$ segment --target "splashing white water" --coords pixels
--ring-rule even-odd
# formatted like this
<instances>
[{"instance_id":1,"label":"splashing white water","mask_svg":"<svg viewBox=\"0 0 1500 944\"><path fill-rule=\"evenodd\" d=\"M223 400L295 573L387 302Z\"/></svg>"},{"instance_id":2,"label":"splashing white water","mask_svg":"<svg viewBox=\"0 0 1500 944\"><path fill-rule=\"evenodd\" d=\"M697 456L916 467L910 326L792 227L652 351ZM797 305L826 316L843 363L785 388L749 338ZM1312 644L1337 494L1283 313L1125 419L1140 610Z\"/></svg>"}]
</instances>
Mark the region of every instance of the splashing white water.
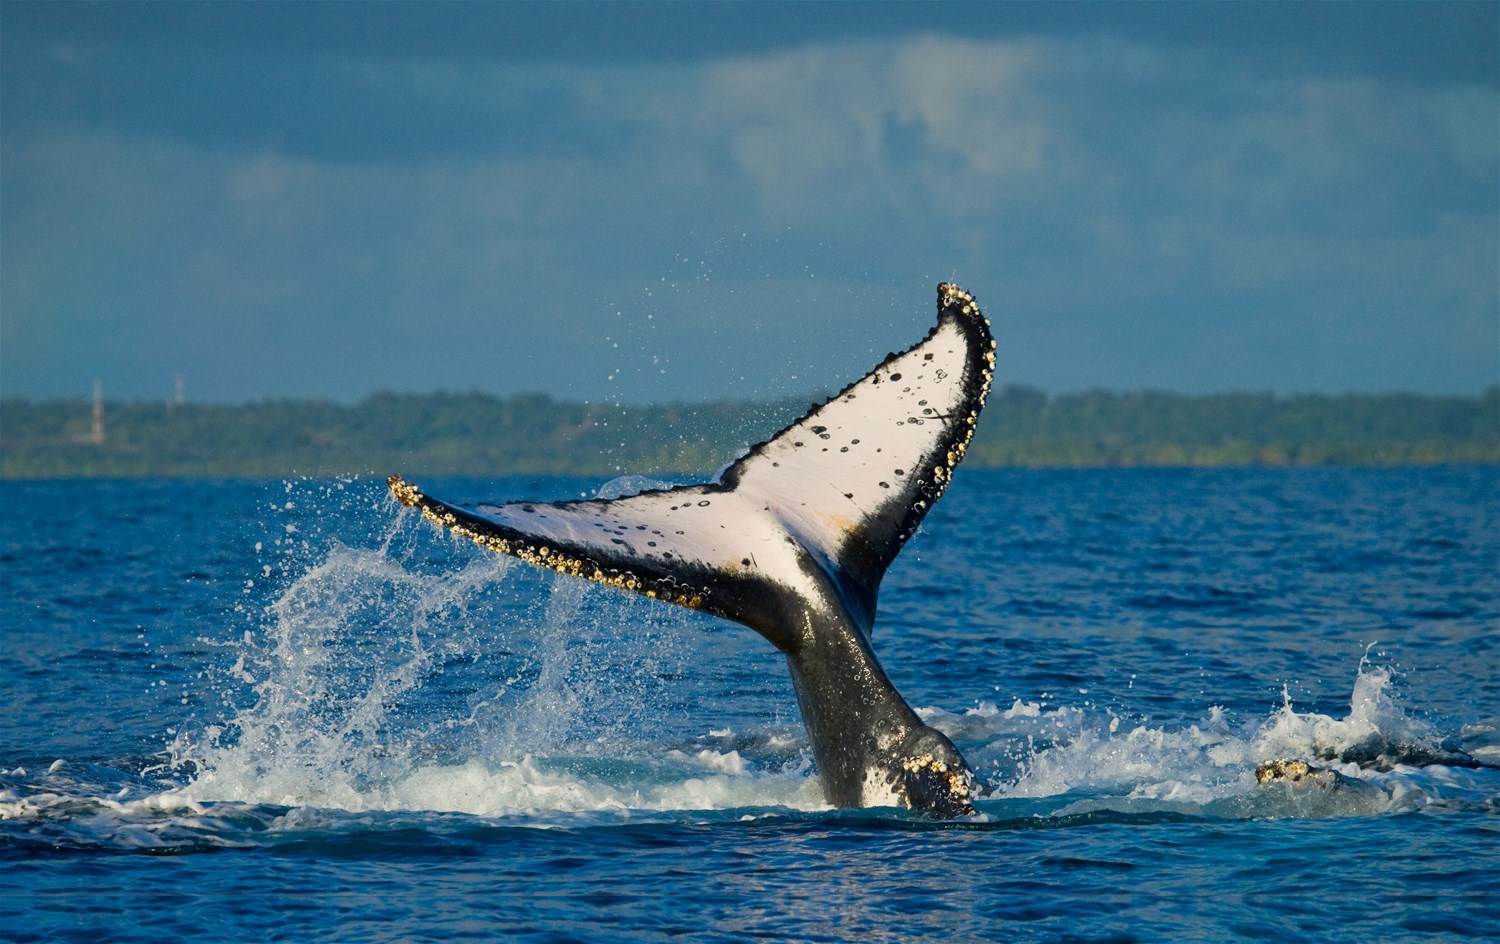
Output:
<instances>
[{"instance_id":1,"label":"splashing white water","mask_svg":"<svg viewBox=\"0 0 1500 944\"><path fill-rule=\"evenodd\" d=\"M352 810L426 809L498 815L518 812L764 806L822 807L821 794L802 754L777 752L749 760L733 750L663 748L665 706L678 697L671 683L687 662L680 611L603 591L578 581L556 580L429 531L403 513L377 549L337 545L290 583L266 609L262 626L245 633L227 677L250 694L227 722L179 734L170 749L173 766L191 775L179 794L187 802L225 801ZM643 480L610 484L619 491L662 484ZM444 569L434 559L457 559Z\"/></svg>"},{"instance_id":2,"label":"splashing white water","mask_svg":"<svg viewBox=\"0 0 1500 944\"><path fill-rule=\"evenodd\" d=\"M403 702L439 668L442 661L461 652L465 637L445 631L460 619L468 603L509 569L504 559L477 560L442 581L409 571L385 552L337 547L296 581L269 607L263 633L247 633L231 674L253 686L254 701L224 726L209 726L198 739L182 734L174 745L175 763L196 768L197 775L188 792L197 798L359 808L368 785L408 767L440 731L422 719L402 720Z\"/></svg>"},{"instance_id":3,"label":"splashing white water","mask_svg":"<svg viewBox=\"0 0 1500 944\"><path fill-rule=\"evenodd\" d=\"M1347 717L1297 711L1289 696L1269 717L1235 724L1221 707L1212 707L1199 723L1177 728L1125 723L1119 715L1066 706L1051 709L1018 699L1006 710L987 702L961 716L928 709L921 714L956 737L987 742L974 756L989 759L998 783L990 796L1003 800L1055 798L1069 802L1054 811L1066 814L1100 810L1220 815L1229 817L1363 815L1444 803L1452 793L1466 791L1447 767L1420 769L1411 763L1444 755L1438 732L1399 703L1390 670L1362 660L1355 678ZM1282 759L1304 759L1331 773L1322 787L1256 782L1255 769L1263 762Z\"/></svg>"}]
</instances>

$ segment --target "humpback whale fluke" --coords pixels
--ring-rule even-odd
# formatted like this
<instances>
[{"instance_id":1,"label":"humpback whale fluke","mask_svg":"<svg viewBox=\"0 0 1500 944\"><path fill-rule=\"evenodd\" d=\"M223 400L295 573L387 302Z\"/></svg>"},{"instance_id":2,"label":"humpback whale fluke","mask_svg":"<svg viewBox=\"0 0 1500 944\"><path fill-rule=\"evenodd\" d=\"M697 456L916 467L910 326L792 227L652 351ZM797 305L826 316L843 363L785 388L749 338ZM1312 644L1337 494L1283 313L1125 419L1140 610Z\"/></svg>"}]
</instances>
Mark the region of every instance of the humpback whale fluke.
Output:
<instances>
[{"instance_id":1,"label":"humpback whale fluke","mask_svg":"<svg viewBox=\"0 0 1500 944\"><path fill-rule=\"evenodd\" d=\"M714 614L756 629L786 655L827 800L840 807L899 804L945 817L969 812L973 777L958 750L943 734L922 723L886 677L870 646L879 584L888 567L946 487L973 434L994 371L994 343L986 320L971 295L954 284L938 285L938 323L917 345L886 357L873 370L730 465L717 482L653 490L618 499L460 506L433 499L397 475L388 480L394 497L455 534L533 564Z\"/></svg>"}]
</instances>

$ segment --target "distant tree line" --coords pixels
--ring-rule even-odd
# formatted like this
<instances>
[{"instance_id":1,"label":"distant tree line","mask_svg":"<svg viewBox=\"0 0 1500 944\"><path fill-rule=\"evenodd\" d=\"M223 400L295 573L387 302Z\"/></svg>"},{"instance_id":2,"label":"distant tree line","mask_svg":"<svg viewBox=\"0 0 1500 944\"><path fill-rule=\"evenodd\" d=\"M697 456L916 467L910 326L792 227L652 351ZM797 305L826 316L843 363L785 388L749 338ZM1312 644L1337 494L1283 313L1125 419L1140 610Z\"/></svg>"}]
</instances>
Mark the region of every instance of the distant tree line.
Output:
<instances>
[{"instance_id":1,"label":"distant tree line","mask_svg":"<svg viewBox=\"0 0 1500 944\"><path fill-rule=\"evenodd\" d=\"M320 401L267 400L239 405L114 402L106 404L103 442L91 442L91 406L86 400L0 400L0 478L195 476L254 477L402 472L410 475L615 474L629 472L710 473L801 414L809 402L671 404L639 407L561 402L537 394L499 398L478 393L417 395L378 393L352 406ZM1097 391L1054 396L1019 385L993 392L966 462L986 466L1171 466L1500 463L1500 385L1472 397L1398 394L1328 396L1244 393L1192 396L1152 391L1125 394Z\"/></svg>"},{"instance_id":2,"label":"distant tree line","mask_svg":"<svg viewBox=\"0 0 1500 944\"><path fill-rule=\"evenodd\" d=\"M990 398L970 457L990 466L1132 466L1385 465L1500 462L1500 385L1473 397L1440 397L1402 393L1329 396L1308 394L1280 397L1265 392L1192 396L1154 391L1118 394L1099 390L1050 398L1031 388L1008 386Z\"/></svg>"}]
</instances>

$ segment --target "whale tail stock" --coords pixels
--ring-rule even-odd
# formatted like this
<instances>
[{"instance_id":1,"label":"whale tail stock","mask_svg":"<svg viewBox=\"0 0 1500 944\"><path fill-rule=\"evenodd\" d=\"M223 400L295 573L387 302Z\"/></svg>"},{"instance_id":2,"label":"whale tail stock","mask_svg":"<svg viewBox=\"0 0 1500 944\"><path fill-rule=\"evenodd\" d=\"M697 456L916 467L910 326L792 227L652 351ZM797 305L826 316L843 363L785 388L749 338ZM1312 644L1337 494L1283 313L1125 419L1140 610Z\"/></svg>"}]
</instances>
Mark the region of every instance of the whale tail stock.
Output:
<instances>
[{"instance_id":1,"label":"whale tail stock","mask_svg":"<svg viewBox=\"0 0 1500 944\"><path fill-rule=\"evenodd\" d=\"M828 802L839 807L896 803L944 816L968 812L972 775L948 738L922 723L889 681L870 648L879 584L887 569L945 489L970 440L994 371L994 343L986 320L971 296L954 284L938 285L938 324L907 351L890 354L870 372L731 464L716 482L645 491L627 498L456 506L431 497L397 475L388 480L394 497L455 534L539 566L703 611L753 627L786 654Z\"/></svg>"}]
</instances>

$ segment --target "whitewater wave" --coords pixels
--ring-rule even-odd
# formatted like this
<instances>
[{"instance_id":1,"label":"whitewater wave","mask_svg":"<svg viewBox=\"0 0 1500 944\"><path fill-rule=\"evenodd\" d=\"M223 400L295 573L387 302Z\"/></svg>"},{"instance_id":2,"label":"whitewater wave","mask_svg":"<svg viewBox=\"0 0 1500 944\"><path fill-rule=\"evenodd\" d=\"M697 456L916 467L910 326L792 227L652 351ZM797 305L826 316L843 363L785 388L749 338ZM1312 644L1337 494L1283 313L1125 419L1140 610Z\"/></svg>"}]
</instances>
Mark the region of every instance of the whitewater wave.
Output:
<instances>
[{"instance_id":1,"label":"whitewater wave","mask_svg":"<svg viewBox=\"0 0 1500 944\"><path fill-rule=\"evenodd\" d=\"M986 761L992 773L990 799L1066 800L1048 809L1061 816L1104 810L1125 813L1167 812L1232 818L1367 815L1433 808L1485 807L1496 802L1497 771L1486 755L1491 750L1488 727L1464 729L1475 749L1465 750L1402 704L1391 669L1361 660L1353 681L1347 716L1299 711L1284 690L1282 705L1267 717L1235 721L1222 707L1212 706L1200 722L1179 727L1130 724L1114 711L1064 705L1052 708L1016 698L1007 709L987 702L958 715L931 708L919 710L924 719L964 742L982 744L969 753ZM1256 773L1263 763L1298 759L1327 774L1304 782L1264 781Z\"/></svg>"}]
</instances>

